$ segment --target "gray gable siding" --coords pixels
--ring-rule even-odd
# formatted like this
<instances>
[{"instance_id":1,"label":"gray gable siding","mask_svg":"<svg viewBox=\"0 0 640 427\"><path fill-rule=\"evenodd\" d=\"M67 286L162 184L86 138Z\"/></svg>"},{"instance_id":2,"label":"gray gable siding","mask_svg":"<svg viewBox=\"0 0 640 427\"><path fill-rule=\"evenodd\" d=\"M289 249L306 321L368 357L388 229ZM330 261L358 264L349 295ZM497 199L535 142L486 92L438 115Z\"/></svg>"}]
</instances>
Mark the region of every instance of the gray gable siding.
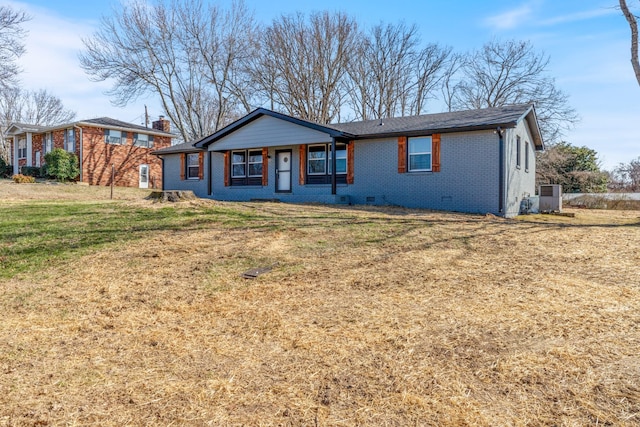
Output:
<instances>
[{"instance_id":1,"label":"gray gable siding","mask_svg":"<svg viewBox=\"0 0 640 427\"><path fill-rule=\"evenodd\" d=\"M282 146L298 144L321 143L331 142L331 137L329 134L301 126L269 116L261 116L249 124L238 129L232 133L222 138L209 146L209 150L221 151L226 150L256 148Z\"/></svg>"}]
</instances>

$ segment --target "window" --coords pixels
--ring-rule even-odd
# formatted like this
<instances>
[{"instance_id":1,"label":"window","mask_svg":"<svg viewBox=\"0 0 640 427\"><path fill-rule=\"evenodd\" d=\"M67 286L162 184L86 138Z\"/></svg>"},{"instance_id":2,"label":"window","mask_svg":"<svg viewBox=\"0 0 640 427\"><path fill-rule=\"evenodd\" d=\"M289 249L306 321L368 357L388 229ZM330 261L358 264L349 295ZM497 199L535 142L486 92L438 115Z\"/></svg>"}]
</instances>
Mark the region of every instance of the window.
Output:
<instances>
[{"instance_id":1,"label":"window","mask_svg":"<svg viewBox=\"0 0 640 427\"><path fill-rule=\"evenodd\" d=\"M432 136L427 136L425 137L413 137L408 139L408 155L409 171L412 172L432 171Z\"/></svg>"},{"instance_id":2,"label":"window","mask_svg":"<svg viewBox=\"0 0 640 427\"><path fill-rule=\"evenodd\" d=\"M306 184L327 184L331 183L332 169L332 163L331 144L316 144L307 146L307 169ZM347 165L347 145L344 143L336 143L336 183L346 183Z\"/></svg>"},{"instance_id":3,"label":"window","mask_svg":"<svg viewBox=\"0 0 640 427\"><path fill-rule=\"evenodd\" d=\"M65 150L69 152L75 152L75 132L73 128L70 128L65 130L65 137L64 142Z\"/></svg>"},{"instance_id":4,"label":"window","mask_svg":"<svg viewBox=\"0 0 640 427\"><path fill-rule=\"evenodd\" d=\"M248 167L249 177L262 177L263 167L262 150L258 151L249 151L248 162Z\"/></svg>"},{"instance_id":5,"label":"window","mask_svg":"<svg viewBox=\"0 0 640 427\"><path fill-rule=\"evenodd\" d=\"M520 136L517 136L516 141L516 167L520 168L521 166L521 140Z\"/></svg>"},{"instance_id":6,"label":"window","mask_svg":"<svg viewBox=\"0 0 640 427\"><path fill-rule=\"evenodd\" d=\"M200 174L199 153L190 153L192 154L187 154L186 158L187 166L186 164L187 175L187 179L199 179Z\"/></svg>"},{"instance_id":7,"label":"window","mask_svg":"<svg viewBox=\"0 0 640 427\"><path fill-rule=\"evenodd\" d=\"M308 147L307 166L307 173L310 175L322 175L327 173L326 160L327 156L326 153L327 149L327 145L311 145Z\"/></svg>"},{"instance_id":8,"label":"window","mask_svg":"<svg viewBox=\"0 0 640 427\"><path fill-rule=\"evenodd\" d=\"M20 139L18 142L18 157L19 159L23 159L27 157L27 144L25 139Z\"/></svg>"},{"instance_id":9,"label":"window","mask_svg":"<svg viewBox=\"0 0 640 427\"><path fill-rule=\"evenodd\" d=\"M260 150L250 150L232 151L231 156L231 185L263 185L263 152L261 148Z\"/></svg>"},{"instance_id":10,"label":"window","mask_svg":"<svg viewBox=\"0 0 640 427\"><path fill-rule=\"evenodd\" d=\"M525 171L528 172L529 168L529 144L526 140L524 144L525 152Z\"/></svg>"},{"instance_id":11,"label":"window","mask_svg":"<svg viewBox=\"0 0 640 427\"><path fill-rule=\"evenodd\" d=\"M46 154L52 151L53 147L52 141L52 137L51 132L47 132L44 136L43 152Z\"/></svg>"},{"instance_id":12,"label":"window","mask_svg":"<svg viewBox=\"0 0 640 427\"><path fill-rule=\"evenodd\" d=\"M153 135L135 133L133 134L134 144L136 146L148 148L153 148Z\"/></svg>"},{"instance_id":13,"label":"window","mask_svg":"<svg viewBox=\"0 0 640 427\"><path fill-rule=\"evenodd\" d=\"M126 132L123 132L116 130L105 129L104 131L105 143L114 144L126 144Z\"/></svg>"},{"instance_id":14,"label":"window","mask_svg":"<svg viewBox=\"0 0 640 427\"><path fill-rule=\"evenodd\" d=\"M246 177L246 152L244 151L239 152L235 150L232 154L232 178Z\"/></svg>"}]
</instances>

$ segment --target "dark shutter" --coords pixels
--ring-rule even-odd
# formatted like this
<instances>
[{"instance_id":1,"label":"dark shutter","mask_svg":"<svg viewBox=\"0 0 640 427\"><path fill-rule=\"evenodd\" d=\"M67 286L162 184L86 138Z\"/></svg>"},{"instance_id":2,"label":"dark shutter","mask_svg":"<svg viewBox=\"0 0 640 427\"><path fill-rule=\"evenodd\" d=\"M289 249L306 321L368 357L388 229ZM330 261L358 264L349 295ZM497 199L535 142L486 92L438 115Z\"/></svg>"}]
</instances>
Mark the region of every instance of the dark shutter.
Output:
<instances>
[{"instance_id":1,"label":"dark shutter","mask_svg":"<svg viewBox=\"0 0 640 427\"><path fill-rule=\"evenodd\" d=\"M198 162L199 160L199 168L198 177L201 181L203 179L204 173L204 152L200 152L199 155Z\"/></svg>"},{"instance_id":2,"label":"dark shutter","mask_svg":"<svg viewBox=\"0 0 640 427\"><path fill-rule=\"evenodd\" d=\"M407 169L407 136L402 136L398 138L398 173L406 173Z\"/></svg>"},{"instance_id":3,"label":"dark shutter","mask_svg":"<svg viewBox=\"0 0 640 427\"><path fill-rule=\"evenodd\" d=\"M267 186L268 184L268 150L265 146L262 150L262 186Z\"/></svg>"},{"instance_id":4,"label":"dark shutter","mask_svg":"<svg viewBox=\"0 0 640 427\"><path fill-rule=\"evenodd\" d=\"M225 150L224 155L224 186L229 186L230 184L230 152Z\"/></svg>"},{"instance_id":5,"label":"dark shutter","mask_svg":"<svg viewBox=\"0 0 640 427\"><path fill-rule=\"evenodd\" d=\"M347 184L354 184L354 141L350 141L347 146Z\"/></svg>"},{"instance_id":6,"label":"dark shutter","mask_svg":"<svg viewBox=\"0 0 640 427\"><path fill-rule=\"evenodd\" d=\"M180 164L181 162L180 169L180 178L181 180L185 180L185 171L186 161L186 157L185 153L181 153L180 156Z\"/></svg>"},{"instance_id":7,"label":"dark shutter","mask_svg":"<svg viewBox=\"0 0 640 427\"><path fill-rule=\"evenodd\" d=\"M300 145L299 148L299 182L300 186L305 184L305 180L306 158L306 154L307 146L305 145Z\"/></svg>"},{"instance_id":8,"label":"dark shutter","mask_svg":"<svg viewBox=\"0 0 640 427\"><path fill-rule=\"evenodd\" d=\"M441 134L432 134L432 172L440 172L441 162L440 163L441 141Z\"/></svg>"}]
</instances>

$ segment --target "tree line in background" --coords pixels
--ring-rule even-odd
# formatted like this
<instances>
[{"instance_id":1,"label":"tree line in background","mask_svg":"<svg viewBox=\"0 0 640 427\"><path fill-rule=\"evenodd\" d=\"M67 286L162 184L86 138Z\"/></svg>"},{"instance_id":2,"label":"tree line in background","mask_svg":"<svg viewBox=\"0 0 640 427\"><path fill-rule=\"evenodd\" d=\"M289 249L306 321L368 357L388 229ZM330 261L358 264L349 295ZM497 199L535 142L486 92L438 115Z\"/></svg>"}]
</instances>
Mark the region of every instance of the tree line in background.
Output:
<instances>
[{"instance_id":1,"label":"tree line in background","mask_svg":"<svg viewBox=\"0 0 640 427\"><path fill-rule=\"evenodd\" d=\"M366 29L346 13L322 11L309 14L280 15L267 25L260 25L242 1L235 2L227 9L215 4L205 4L200 0L170 0L156 3L140 1L122 3L112 16L103 17L97 31L83 42L85 47L79 58L82 67L93 80L114 82L110 94L116 103L123 106L143 95L156 96L183 141L193 141L214 132L259 106L320 123L373 119L425 113L429 111L473 109L521 103L535 103L542 133L548 149L537 157L539 183L561 183L567 191L602 191L609 180L622 189L633 175L631 165L621 166L611 173L601 172L595 151L562 142L562 135L578 121L578 116L547 70L549 58L527 41L490 41L475 51L460 53L436 43L423 43L415 25L382 23ZM0 106L0 119L3 124L19 121L50 126L74 119L75 113L65 109L58 98L44 91L31 92L19 88L15 61L24 51L22 24L30 17L7 6L0 6Z\"/></svg>"},{"instance_id":2,"label":"tree line in background","mask_svg":"<svg viewBox=\"0 0 640 427\"><path fill-rule=\"evenodd\" d=\"M549 58L525 41L490 41L477 51L458 53L437 43L424 43L415 25L382 23L366 29L346 13L324 11L307 14L280 15L267 25L259 25L243 2L235 2L227 10L217 4L205 5L201 0L170 0L157 3L131 2L102 20L98 30L84 41L85 50L80 55L81 67L96 81L113 80L111 94L121 106L148 93L159 97L167 115L185 141L194 141L212 133L259 106L323 124L337 122L422 114L434 109L459 110L535 102L545 141L554 142L578 120L575 110L569 105L567 95L557 88L548 71Z\"/></svg>"}]
</instances>

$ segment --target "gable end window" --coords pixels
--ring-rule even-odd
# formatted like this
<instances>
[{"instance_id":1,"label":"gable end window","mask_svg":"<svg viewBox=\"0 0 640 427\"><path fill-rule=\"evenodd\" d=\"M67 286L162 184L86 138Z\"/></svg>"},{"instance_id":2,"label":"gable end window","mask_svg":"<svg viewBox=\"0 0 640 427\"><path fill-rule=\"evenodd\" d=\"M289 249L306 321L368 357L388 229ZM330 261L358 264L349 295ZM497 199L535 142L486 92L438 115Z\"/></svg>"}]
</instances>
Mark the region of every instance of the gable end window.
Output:
<instances>
[{"instance_id":1,"label":"gable end window","mask_svg":"<svg viewBox=\"0 0 640 427\"><path fill-rule=\"evenodd\" d=\"M425 136L423 137L412 137L408 138L408 170L411 172L417 172L432 171L432 136Z\"/></svg>"},{"instance_id":2,"label":"gable end window","mask_svg":"<svg viewBox=\"0 0 640 427\"><path fill-rule=\"evenodd\" d=\"M153 135L134 133L133 136L134 146L149 148L153 148Z\"/></svg>"},{"instance_id":3,"label":"gable end window","mask_svg":"<svg viewBox=\"0 0 640 427\"><path fill-rule=\"evenodd\" d=\"M105 143L112 144L121 145L126 143L126 132L122 132L117 130L105 129L104 131Z\"/></svg>"},{"instance_id":4,"label":"gable end window","mask_svg":"<svg viewBox=\"0 0 640 427\"><path fill-rule=\"evenodd\" d=\"M521 144L521 140L520 136L517 136L516 139L516 167L519 168L521 167L521 154L522 149Z\"/></svg>"},{"instance_id":5,"label":"gable end window","mask_svg":"<svg viewBox=\"0 0 640 427\"><path fill-rule=\"evenodd\" d=\"M257 150L235 150L231 152L230 160L231 164L231 186L250 185L263 185L263 174L264 170L263 153L263 149Z\"/></svg>"},{"instance_id":6,"label":"gable end window","mask_svg":"<svg viewBox=\"0 0 640 427\"><path fill-rule=\"evenodd\" d=\"M332 165L331 144L315 144L308 145L306 155L307 169L306 184L327 184L331 183L332 169ZM343 143L336 143L336 182L342 184L347 183L347 144Z\"/></svg>"},{"instance_id":7,"label":"gable end window","mask_svg":"<svg viewBox=\"0 0 640 427\"><path fill-rule=\"evenodd\" d=\"M530 155L529 150L529 144L526 140L524 144L525 154L525 171L528 172L529 170L529 164L530 160L529 155Z\"/></svg>"}]
</instances>

